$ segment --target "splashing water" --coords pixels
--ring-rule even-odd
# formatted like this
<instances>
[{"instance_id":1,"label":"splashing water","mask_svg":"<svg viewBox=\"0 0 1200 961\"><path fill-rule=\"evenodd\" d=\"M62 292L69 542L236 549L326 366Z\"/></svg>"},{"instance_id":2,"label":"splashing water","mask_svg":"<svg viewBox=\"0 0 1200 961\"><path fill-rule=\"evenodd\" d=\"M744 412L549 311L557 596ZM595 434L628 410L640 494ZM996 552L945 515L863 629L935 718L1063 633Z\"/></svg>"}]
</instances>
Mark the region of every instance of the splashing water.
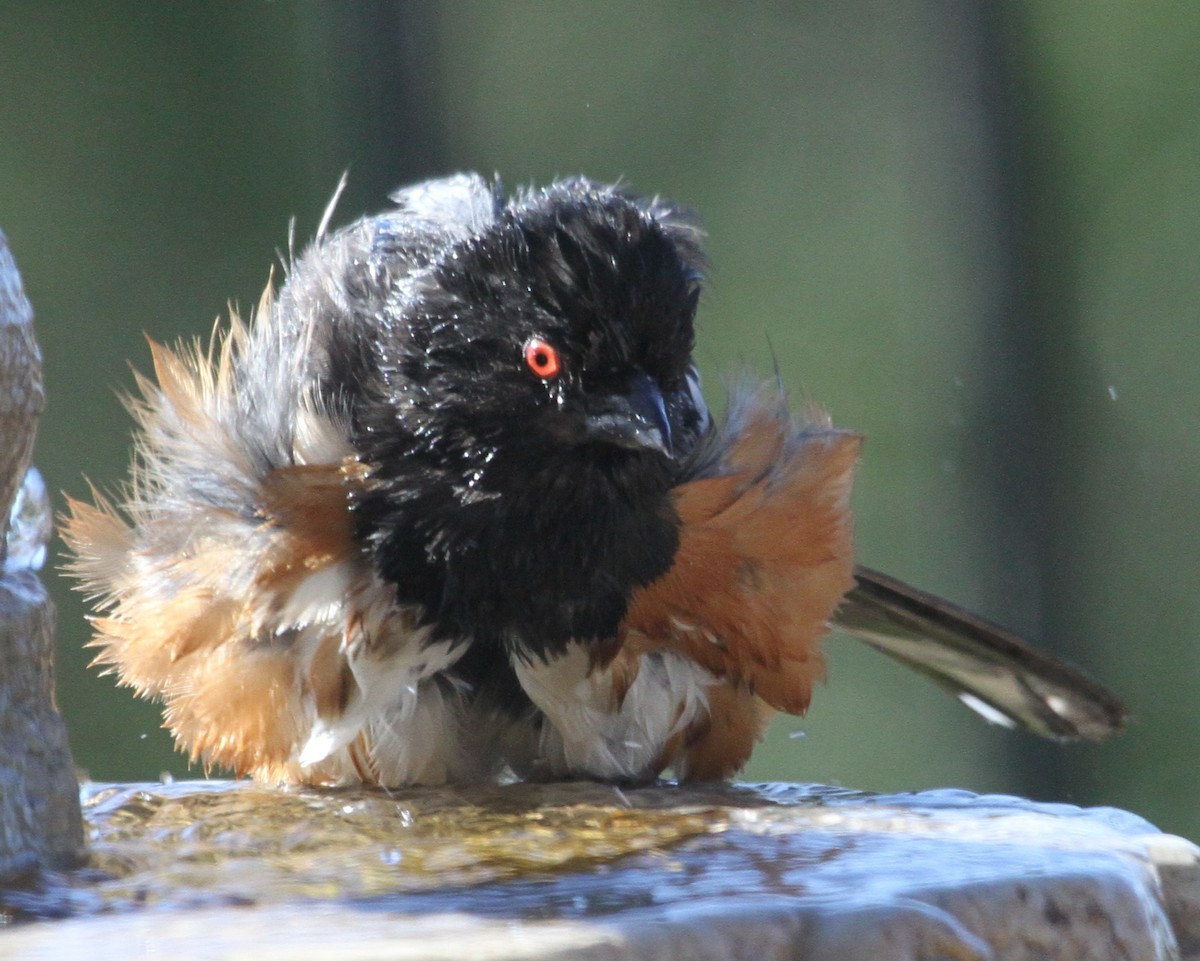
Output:
<instances>
[{"instance_id":1,"label":"splashing water","mask_svg":"<svg viewBox=\"0 0 1200 961\"><path fill-rule=\"evenodd\" d=\"M45 560L47 545L52 532L52 513L44 481L37 468L31 466L26 473L9 513L8 526L5 536L6 548L5 571L10 572L25 570L40 570Z\"/></svg>"}]
</instances>

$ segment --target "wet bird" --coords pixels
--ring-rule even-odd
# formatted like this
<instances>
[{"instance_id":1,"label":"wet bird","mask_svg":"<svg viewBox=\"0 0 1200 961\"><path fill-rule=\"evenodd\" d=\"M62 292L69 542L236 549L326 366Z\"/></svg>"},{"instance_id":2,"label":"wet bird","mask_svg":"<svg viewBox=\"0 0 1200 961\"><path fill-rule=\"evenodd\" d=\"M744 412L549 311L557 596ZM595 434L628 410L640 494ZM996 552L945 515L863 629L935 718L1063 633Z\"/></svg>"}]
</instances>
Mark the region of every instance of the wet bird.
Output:
<instances>
[{"instance_id":1,"label":"wet bird","mask_svg":"<svg viewBox=\"0 0 1200 961\"><path fill-rule=\"evenodd\" d=\"M74 573L97 602L97 659L141 694L164 702L166 725L193 760L271 782L429 784L509 777L639 780L670 770L683 779L727 778L743 767L773 711L803 714L824 667L819 644L832 623L933 677L987 717L1056 737L1100 739L1121 724L1125 709L1101 685L952 605L853 563L849 496L861 438L834 427L819 409L794 414L778 384L735 390L723 418L709 415L691 353L704 265L699 227L674 205L578 178L505 197L499 186L462 174L397 191L393 208L330 233L324 223L277 293L270 286L250 325L236 317L206 345L152 346L154 372L130 402L138 429L133 467L120 501L71 502L65 528Z\"/></svg>"}]
</instances>

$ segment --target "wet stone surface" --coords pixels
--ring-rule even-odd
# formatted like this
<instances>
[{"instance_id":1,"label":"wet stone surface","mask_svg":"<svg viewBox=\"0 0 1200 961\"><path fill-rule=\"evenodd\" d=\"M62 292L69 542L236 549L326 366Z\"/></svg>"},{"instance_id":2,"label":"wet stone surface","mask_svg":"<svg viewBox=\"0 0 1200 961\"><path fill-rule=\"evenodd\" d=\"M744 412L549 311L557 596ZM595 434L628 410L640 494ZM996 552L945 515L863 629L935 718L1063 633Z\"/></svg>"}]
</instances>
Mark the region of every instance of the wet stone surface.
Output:
<instances>
[{"instance_id":1,"label":"wet stone surface","mask_svg":"<svg viewBox=\"0 0 1200 961\"><path fill-rule=\"evenodd\" d=\"M33 570L0 571L0 888L40 868L75 864L83 844L77 784L64 724L53 703L54 612L45 591Z\"/></svg>"},{"instance_id":2,"label":"wet stone surface","mask_svg":"<svg viewBox=\"0 0 1200 961\"><path fill-rule=\"evenodd\" d=\"M882 797L806 785L617 788L598 784L520 785L394 792L274 790L243 782L182 782L168 785L88 785L83 800L92 857L83 869L44 875L40 883L0 893L0 958L104 957L130 941L179 957L218 957L254 946L270 931L271 956L461 957L469 940L471 957L737 958L1171 958L1194 942L1196 849L1126 812L1052 805L948 791Z\"/></svg>"}]
</instances>

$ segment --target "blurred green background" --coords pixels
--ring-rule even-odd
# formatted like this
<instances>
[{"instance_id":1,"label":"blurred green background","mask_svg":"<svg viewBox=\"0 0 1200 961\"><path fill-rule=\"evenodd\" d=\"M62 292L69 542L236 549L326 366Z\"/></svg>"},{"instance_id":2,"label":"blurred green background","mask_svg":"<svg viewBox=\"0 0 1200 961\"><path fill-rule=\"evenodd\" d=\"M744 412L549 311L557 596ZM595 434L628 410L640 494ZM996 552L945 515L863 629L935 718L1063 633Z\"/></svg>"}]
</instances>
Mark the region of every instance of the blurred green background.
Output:
<instances>
[{"instance_id":1,"label":"blurred green background","mask_svg":"<svg viewBox=\"0 0 1200 961\"><path fill-rule=\"evenodd\" d=\"M5 4L0 16L0 215L36 310L50 399L36 458L53 490L85 494L84 474L107 488L127 464L129 424L115 396L148 361L143 331L159 339L206 334L229 300L252 306L296 216L298 239L309 237L342 170L351 172L337 222L381 208L391 187L460 168L500 173L510 186L578 172L672 197L700 211L710 235L711 281L702 307L699 358L718 405L722 371L771 371L772 350L797 399L814 398L869 438L855 496L861 559L967 605L1086 665L1127 697L1137 718L1126 734L1104 747L1058 746L987 726L925 682L847 639L830 640L830 680L807 719L781 718L747 775L888 790L953 786L1131 808L1169 829L1200 839L1197 680L1200 676L1200 523L1196 495L1200 448L1200 9L1195 3L818 0L805 3L535 3L193 2ZM83 604L49 568L60 611L59 694L79 763L97 779L146 779L187 770L159 726L159 712L88 669Z\"/></svg>"}]
</instances>

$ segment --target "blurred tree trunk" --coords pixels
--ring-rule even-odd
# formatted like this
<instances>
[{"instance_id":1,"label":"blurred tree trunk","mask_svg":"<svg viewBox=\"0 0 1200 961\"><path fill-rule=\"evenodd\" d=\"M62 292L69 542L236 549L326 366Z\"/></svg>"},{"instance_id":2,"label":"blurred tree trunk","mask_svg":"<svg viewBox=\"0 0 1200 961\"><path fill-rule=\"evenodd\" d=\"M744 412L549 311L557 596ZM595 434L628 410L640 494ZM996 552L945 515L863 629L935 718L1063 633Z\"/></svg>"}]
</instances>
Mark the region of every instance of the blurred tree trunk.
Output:
<instances>
[{"instance_id":1,"label":"blurred tree trunk","mask_svg":"<svg viewBox=\"0 0 1200 961\"><path fill-rule=\"evenodd\" d=\"M322 170L348 165L351 177L341 206L348 216L383 208L387 194L404 184L442 170L446 164L439 84L442 75L437 30L438 5L427 0L401 3L343 3L333 0L299 5L298 42L309 46L316 76L305 79L302 87L321 96L310 117L320 142Z\"/></svg>"}]
</instances>

